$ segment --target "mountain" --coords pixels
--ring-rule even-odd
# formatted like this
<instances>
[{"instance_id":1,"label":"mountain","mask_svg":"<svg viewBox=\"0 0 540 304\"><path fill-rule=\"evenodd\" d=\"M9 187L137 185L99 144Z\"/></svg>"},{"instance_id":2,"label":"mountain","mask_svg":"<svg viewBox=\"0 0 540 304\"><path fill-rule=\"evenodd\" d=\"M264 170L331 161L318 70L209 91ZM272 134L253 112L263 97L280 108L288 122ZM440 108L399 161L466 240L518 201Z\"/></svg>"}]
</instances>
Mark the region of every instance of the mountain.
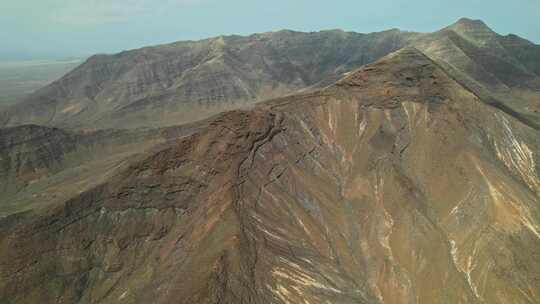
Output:
<instances>
[{"instance_id":1,"label":"mountain","mask_svg":"<svg viewBox=\"0 0 540 304\"><path fill-rule=\"evenodd\" d=\"M540 204L539 131L520 119L485 100L416 48L405 48L352 72L329 86L263 102L250 109L229 111L192 126L191 131L155 147L106 178L98 185L46 209L14 213L0 220L0 303L421 303L536 303L540 301Z\"/></svg>"},{"instance_id":2,"label":"mountain","mask_svg":"<svg viewBox=\"0 0 540 304\"><path fill-rule=\"evenodd\" d=\"M486 100L521 115L529 123L540 126L538 99L540 90L539 46L513 35L503 36L497 34L481 21L462 19L455 24L434 33L422 34L392 30L369 34L361 34L336 30L313 33L282 31L252 35L247 37L235 36L218 37L199 41L180 42L128 51L113 55L96 55L58 81L34 93L24 102L0 113L0 125L11 126L31 123L51 126L88 129L150 127L175 125L208 117L224 110L240 108L261 100L283 96L311 87L320 87L331 84L344 74L406 46L414 46L422 51L446 70L461 83Z\"/></svg>"},{"instance_id":3,"label":"mountain","mask_svg":"<svg viewBox=\"0 0 540 304\"><path fill-rule=\"evenodd\" d=\"M11 125L30 123L44 125L91 128L153 126L169 125L197 120L227 109L238 108L241 104L279 96L313 85L329 77L333 77L381 57L403 46L402 40L411 35L393 31L364 35L336 30L316 33L305 33L286 31L253 35L248 37L233 36L212 38L200 41L181 42L119 53L115 55L96 55L58 81L38 91L4 115L4 124Z\"/></svg>"}]
</instances>

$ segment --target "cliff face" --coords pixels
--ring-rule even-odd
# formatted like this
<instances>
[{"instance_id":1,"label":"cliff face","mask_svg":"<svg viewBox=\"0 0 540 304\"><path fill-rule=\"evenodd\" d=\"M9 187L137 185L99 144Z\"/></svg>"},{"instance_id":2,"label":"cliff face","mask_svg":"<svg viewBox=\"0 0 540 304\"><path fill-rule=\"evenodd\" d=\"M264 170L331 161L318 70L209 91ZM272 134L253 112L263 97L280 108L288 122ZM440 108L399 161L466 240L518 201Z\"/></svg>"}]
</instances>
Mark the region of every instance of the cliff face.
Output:
<instances>
[{"instance_id":1,"label":"cliff face","mask_svg":"<svg viewBox=\"0 0 540 304\"><path fill-rule=\"evenodd\" d=\"M538 131L499 109L487 104L446 74L439 66L415 49L405 49L356 71L328 88L262 103L251 110L221 113L200 130L134 162L98 186L46 211L15 214L0 220L0 301L10 303L352 303L532 303L540 301L540 263L537 254L540 248L539 159L540 144Z\"/></svg>"}]
</instances>

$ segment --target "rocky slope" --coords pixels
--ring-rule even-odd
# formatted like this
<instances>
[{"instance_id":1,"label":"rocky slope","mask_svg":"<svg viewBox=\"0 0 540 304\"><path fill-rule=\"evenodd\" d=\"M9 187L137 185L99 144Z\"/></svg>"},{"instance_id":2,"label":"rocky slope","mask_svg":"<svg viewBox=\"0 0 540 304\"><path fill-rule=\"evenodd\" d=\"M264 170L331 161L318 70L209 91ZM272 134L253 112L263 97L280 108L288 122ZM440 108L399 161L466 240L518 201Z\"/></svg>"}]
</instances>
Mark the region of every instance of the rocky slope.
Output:
<instances>
[{"instance_id":1,"label":"rocky slope","mask_svg":"<svg viewBox=\"0 0 540 304\"><path fill-rule=\"evenodd\" d=\"M222 113L200 130L134 162L94 188L48 210L14 214L0 220L0 303L402 303L536 303L540 301L540 226L539 131L485 101L459 83L442 68L416 49L407 48L354 72L327 88L269 101L252 109Z\"/></svg>"},{"instance_id":2,"label":"rocky slope","mask_svg":"<svg viewBox=\"0 0 540 304\"><path fill-rule=\"evenodd\" d=\"M169 141L194 132L199 126L189 125L156 129L116 130L105 130L86 132L78 132L34 125L23 126L0 129L0 217L25 210L46 207L56 203L62 203L69 198L100 183L117 169L124 166L138 155L152 150ZM204 125L203 121L197 125Z\"/></svg>"},{"instance_id":3,"label":"rocky slope","mask_svg":"<svg viewBox=\"0 0 540 304\"><path fill-rule=\"evenodd\" d=\"M175 125L204 118L216 113L265 99L281 96L309 87L322 87L332 83L348 72L408 45L416 46L440 65L461 83L487 101L503 105L522 115L524 119L540 125L538 110L540 83L538 59L540 55L539 46L513 35L501 37L480 21L462 19L455 24L434 33L422 34L394 30L369 34L361 34L336 30L311 33L284 31L252 35L248 37L234 36L220 37L199 41L181 42L129 51L113 55L96 55L60 80L45 88L36 92L23 103L0 113L0 125L10 126L30 123L60 127L95 128L107 128Z\"/></svg>"}]
</instances>

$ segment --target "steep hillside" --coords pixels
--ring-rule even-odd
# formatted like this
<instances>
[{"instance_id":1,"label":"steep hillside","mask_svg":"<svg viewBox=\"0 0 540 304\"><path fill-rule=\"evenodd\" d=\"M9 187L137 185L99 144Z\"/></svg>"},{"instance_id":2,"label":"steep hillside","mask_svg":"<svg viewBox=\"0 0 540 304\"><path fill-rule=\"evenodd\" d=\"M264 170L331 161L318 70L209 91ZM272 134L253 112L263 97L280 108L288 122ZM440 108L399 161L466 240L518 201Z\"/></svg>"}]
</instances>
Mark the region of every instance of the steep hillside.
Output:
<instances>
[{"instance_id":1,"label":"steep hillside","mask_svg":"<svg viewBox=\"0 0 540 304\"><path fill-rule=\"evenodd\" d=\"M535 303L540 301L540 257L540 188L539 169L540 132L480 99L416 49L407 48L356 71L329 87L260 104L251 110L226 112L214 118L209 125L128 166L101 184L48 211L19 213L0 220L0 302L13 303L434 303Z\"/></svg>"},{"instance_id":2,"label":"steep hillside","mask_svg":"<svg viewBox=\"0 0 540 304\"><path fill-rule=\"evenodd\" d=\"M59 129L36 126L37 125L24 125L26 126L0 129L0 178L4 179L9 177L35 173L42 169L52 169L55 167L60 167L66 153L69 153L75 150L75 138L68 132Z\"/></svg>"},{"instance_id":3,"label":"steep hillside","mask_svg":"<svg viewBox=\"0 0 540 304\"><path fill-rule=\"evenodd\" d=\"M62 203L67 199L99 184L105 179L141 154L150 151L171 140L194 132L199 126L188 125L158 129L116 130L104 130L88 132L77 132L33 125L0 129L0 217L30 209L50 207L56 203ZM204 125L203 121L197 125Z\"/></svg>"}]
</instances>

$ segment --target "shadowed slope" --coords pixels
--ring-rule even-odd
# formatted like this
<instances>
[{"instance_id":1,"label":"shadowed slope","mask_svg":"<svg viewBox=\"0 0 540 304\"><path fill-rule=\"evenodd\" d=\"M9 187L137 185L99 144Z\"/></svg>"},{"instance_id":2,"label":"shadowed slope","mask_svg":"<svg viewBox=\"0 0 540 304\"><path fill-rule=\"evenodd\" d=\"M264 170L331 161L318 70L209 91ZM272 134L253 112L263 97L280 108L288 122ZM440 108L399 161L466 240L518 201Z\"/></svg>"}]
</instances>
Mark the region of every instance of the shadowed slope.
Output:
<instances>
[{"instance_id":1,"label":"shadowed slope","mask_svg":"<svg viewBox=\"0 0 540 304\"><path fill-rule=\"evenodd\" d=\"M0 217L30 209L49 208L53 205L65 202L65 200L94 187L110 177L117 169L125 167L128 162L136 160L139 154L149 153L168 141L192 133L205 123L201 121L197 126L187 125L157 129L117 130L105 130L86 132L65 131L61 129L29 125L0 129Z\"/></svg>"}]
</instances>

